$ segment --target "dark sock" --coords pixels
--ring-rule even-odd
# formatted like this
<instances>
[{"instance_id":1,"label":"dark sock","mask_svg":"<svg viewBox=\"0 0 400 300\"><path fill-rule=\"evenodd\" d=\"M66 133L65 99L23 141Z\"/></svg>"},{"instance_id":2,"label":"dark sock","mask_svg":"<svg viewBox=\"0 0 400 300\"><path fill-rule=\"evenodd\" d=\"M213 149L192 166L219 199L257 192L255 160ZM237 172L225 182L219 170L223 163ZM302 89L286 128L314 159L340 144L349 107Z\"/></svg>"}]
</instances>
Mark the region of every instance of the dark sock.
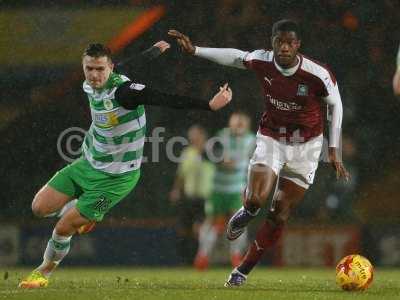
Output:
<instances>
[{"instance_id":1,"label":"dark sock","mask_svg":"<svg viewBox=\"0 0 400 300\"><path fill-rule=\"evenodd\" d=\"M259 229L258 229L255 241L251 245L248 250L242 262L238 268L237 266L238 271L246 275L250 273L250 272L259 261L267 248L272 246L278 241L282 234L283 225L275 225L271 224L267 219Z\"/></svg>"}]
</instances>

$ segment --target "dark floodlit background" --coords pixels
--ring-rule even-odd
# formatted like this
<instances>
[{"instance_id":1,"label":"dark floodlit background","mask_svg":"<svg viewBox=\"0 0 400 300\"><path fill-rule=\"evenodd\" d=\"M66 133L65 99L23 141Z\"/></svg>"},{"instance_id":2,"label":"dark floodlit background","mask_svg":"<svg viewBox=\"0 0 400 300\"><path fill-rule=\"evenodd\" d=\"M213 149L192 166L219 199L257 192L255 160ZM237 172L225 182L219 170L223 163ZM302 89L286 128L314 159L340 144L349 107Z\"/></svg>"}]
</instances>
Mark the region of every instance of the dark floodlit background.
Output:
<instances>
[{"instance_id":1,"label":"dark floodlit background","mask_svg":"<svg viewBox=\"0 0 400 300\"><path fill-rule=\"evenodd\" d=\"M166 92L208 98L225 82L229 82L234 92L234 101L227 109L215 114L191 110L179 111L156 107L147 107L148 135L157 127L165 127L164 142L159 145L159 162L148 162L143 165L140 183L127 199L114 208L103 223L90 235L76 239L75 245L80 251L72 251L64 263L147 264L178 264L182 261L175 251L175 211L167 199L178 166L166 158L165 143L173 136L185 136L189 126L196 123L205 127L211 135L226 124L230 113L241 109L251 115L254 132L263 109L261 90L255 77L251 72L224 67L182 54L166 33L168 29L175 28L187 34L196 45L251 50L270 47L270 35L272 23L282 18L291 18L298 21L302 29L302 53L328 64L338 79L344 106L343 157L353 177L351 184L337 183L329 164L321 164L314 184L294 216L279 249L265 257L265 262L274 264L331 265L340 257L352 251L363 253L380 265L400 265L400 145L399 141L400 101L393 96L391 81L395 68L395 59L400 40L400 2L395 0L375 1L370 0L356 1L334 0L312 1L242 1L238 0L200 1L94 1L42 1L0 1L0 134L1 138L0 197L0 263L17 264L35 264L39 261L54 220L38 220L33 217L30 207L34 194L53 174L67 163L57 151L57 139L64 130L73 127L89 128L90 120L87 100L82 90L81 53L87 43L97 41L109 44L114 49L116 62L133 57L132 63L124 69L131 78ZM172 49L149 64L142 65L138 54L162 38L172 43ZM150 27L126 42L121 38L127 27L149 10L155 12L157 16L144 18ZM151 147L147 146L144 155L152 157ZM182 148L178 144L175 150L178 155ZM105 248L104 241L114 245ZM291 255L300 252L302 257ZM221 240L221 249L226 246Z\"/></svg>"}]
</instances>

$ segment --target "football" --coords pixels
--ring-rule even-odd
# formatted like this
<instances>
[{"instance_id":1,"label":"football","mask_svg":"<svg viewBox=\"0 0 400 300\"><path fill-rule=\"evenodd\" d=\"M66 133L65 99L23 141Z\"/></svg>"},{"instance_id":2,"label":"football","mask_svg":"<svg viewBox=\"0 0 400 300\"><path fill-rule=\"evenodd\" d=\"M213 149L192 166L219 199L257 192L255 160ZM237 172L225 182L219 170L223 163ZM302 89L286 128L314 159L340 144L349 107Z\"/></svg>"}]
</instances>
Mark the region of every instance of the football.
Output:
<instances>
[{"instance_id":1,"label":"football","mask_svg":"<svg viewBox=\"0 0 400 300\"><path fill-rule=\"evenodd\" d=\"M369 260L361 255L353 254L354 255L349 255L341 259L336 268L336 282L343 290L348 291L359 291L367 289L373 281L373 267Z\"/></svg>"}]
</instances>

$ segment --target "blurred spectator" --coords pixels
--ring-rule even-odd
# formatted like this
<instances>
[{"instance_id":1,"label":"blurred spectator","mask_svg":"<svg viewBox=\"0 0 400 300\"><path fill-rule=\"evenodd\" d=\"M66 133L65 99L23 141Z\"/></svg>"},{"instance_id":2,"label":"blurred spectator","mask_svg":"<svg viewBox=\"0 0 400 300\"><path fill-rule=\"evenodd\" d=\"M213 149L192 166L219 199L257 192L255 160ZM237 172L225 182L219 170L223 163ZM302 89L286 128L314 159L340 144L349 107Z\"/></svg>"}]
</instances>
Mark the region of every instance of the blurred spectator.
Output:
<instances>
[{"instance_id":1,"label":"blurred spectator","mask_svg":"<svg viewBox=\"0 0 400 300\"><path fill-rule=\"evenodd\" d=\"M217 140L213 145L213 159L217 160L213 187L211 195L207 198L205 208L206 219L201 226L199 234L199 246L194 264L198 270L203 270L207 268L209 264L209 258L215 246L218 236L222 235L225 231L225 225L229 219L242 205L242 194L245 188L249 160L254 150L255 144L255 136L250 130L250 120L248 116L241 112L234 112L229 119L229 127L219 131L216 136ZM236 267L240 262L242 258L242 252L247 245L247 232L238 239L230 243L230 256L233 267Z\"/></svg>"},{"instance_id":2,"label":"blurred spectator","mask_svg":"<svg viewBox=\"0 0 400 300\"><path fill-rule=\"evenodd\" d=\"M171 203L176 206L178 217L176 232L177 231L178 254L182 259L182 263L191 263L195 253L197 245L197 235L199 226L204 219L204 203L206 198L209 197L212 187L212 181L214 174L214 165L206 159L206 151L207 133L202 127L195 125L189 128L188 133L189 144L183 151L181 155L181 161L178 168L174 184L169 196Z\"/></svg>"}]
</instances>

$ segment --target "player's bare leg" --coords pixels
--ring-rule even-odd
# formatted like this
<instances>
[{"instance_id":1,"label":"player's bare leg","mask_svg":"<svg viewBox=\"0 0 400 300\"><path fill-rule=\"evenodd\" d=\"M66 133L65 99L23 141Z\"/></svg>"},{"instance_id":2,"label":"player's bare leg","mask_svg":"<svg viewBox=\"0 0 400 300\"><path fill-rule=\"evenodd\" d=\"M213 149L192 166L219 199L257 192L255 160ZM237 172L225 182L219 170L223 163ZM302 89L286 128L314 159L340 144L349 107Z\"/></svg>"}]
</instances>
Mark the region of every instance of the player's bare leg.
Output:
<instances>
[{"instance_id":1,"label":"player's bare leg","mask_svg":"<svg viewBox=\"0 0 400 300\"><path fill-rule=\"evenodd\" d=\"M77 201L74 197L69 196L58 191L52 187L47 184L41 188L37 194L36 194L32 203L32 210L34 214L38 217L57 217L61 218L65 213L76 205ZM95 221L78 228L78 234L83 234L92 231L95 226Z\"/></svg>"},{"instance_id":2,"label":"player's bare leg","mask_svg":"<svg viewBox=\"0 0 400 300\"><path fill-rule=\"evenodd\" d=\"M268 166L261 164L254 164L249 172L248 185L244 194L244 206L236 212L228 222L227 231L227 238L230 240L236 240L245 230L245 228L248 224L258 213L261 207L265 206L269 195L275 183L277 177L274 171Z\"/></svg>"},{"instance_id":3,"label":"player's bare leg","mask_svg":"<svg viewBox=\"0 0 400 300\"><path fill-rule=\"evenodd\" d=\"M241 264L237 268L233 270L224 286L237 286L242 285L245 281L247 276L259 261L266 250L267 249L275 245L281 236L283 228L287 222L289 218L291 210L303 199L306 189L285 178L280 178L278 184L276 191L273 198L273 206L269 213L268 218L264 222L257 232L256 238L249 248Z\"/></svg>"}]
</instances>

